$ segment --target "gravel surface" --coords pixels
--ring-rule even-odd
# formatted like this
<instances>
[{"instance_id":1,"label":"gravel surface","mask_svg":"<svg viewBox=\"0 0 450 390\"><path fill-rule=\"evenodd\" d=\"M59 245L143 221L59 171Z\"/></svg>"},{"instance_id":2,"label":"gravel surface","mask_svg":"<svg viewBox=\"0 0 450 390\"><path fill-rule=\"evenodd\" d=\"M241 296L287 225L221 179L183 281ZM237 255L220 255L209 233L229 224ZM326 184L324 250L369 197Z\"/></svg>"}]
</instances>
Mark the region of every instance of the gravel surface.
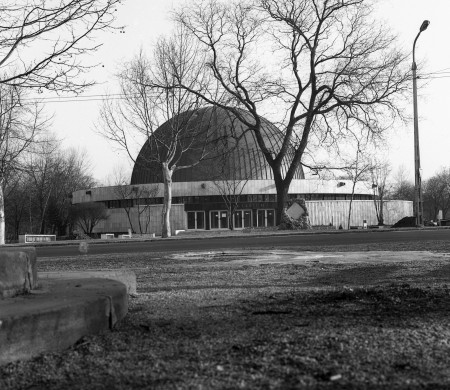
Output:
<instances>
[{"instance_id":1,"label":"gravel surface","mask_svg":"<svg viewBox=\"0 0 450 390\"><path fill-rule=\"evenodd\" d=\"M227 253L192 257L169 254L145 253L122 255L81 256L59 259L39 259L38 267L41 271L126 268L136 271L139 294L131 299L129 315L110 333L85 337L70 349L59 353L48 353L27 361L14 362L0 367L0 389L233 389L238 388L257 389L400 388L450 388L450 260L445 258L429 261L407 260L395 263L331 264L316 262L305 264L250 264L231 261ZM450 252L449 244L444 243L435 251ZM321 252L345 249L322 247ZM410 246L403 249L400 242L396 250L415 250ZM353 250L374 250L355 246Z\"/></svg>"}]
</instances>

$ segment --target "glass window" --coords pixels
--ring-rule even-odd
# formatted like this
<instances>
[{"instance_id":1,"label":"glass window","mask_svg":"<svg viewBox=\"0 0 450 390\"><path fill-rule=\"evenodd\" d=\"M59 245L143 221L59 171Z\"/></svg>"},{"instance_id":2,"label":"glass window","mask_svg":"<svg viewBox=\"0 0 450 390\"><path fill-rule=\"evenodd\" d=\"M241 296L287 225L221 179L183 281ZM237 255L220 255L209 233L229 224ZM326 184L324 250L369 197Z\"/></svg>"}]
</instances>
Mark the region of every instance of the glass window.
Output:
<instances>
[{"instance_id":1,"label":"glass window","mask_svg":"<svg viewBox=\"0 0 450 390\"><path fill-rule=\"evenodd\" d=\"M210 213L211 229L227 229L228 227L228 213L225 209L220 211L211 211Z\"/></svg>"},{"instance_id":2,"label":"glass window","mask_svg":"<svg viewBox=\"0 0 450 390\"><path fill-rule=\"evenodd\" d=\"M198 212L197 211L196 217L197 215L197 229L205 229L205 213L202 211Z\"/></svg>"},{"instance_id":3,"label":"glass window","mask_svg":"<svg viewBox=\"0 0 450 390\"><path fill-rule=\"evenodd\" d=\"M234 227L237 228L242 228L242 211L238 210L240 211L235 211L234 216Z\"/></svg>"},{"instance_id":4,"label":"glass window","mask_svg":"<svg viewBox=\"0 0 450 390\"><path fill-rule=\"evenodd\" d=\"M267 218L267 225L268 227L272 227L275 226L275 211L273 210L266 210Z\"/></svg>"},{"instance_id":5,"label":"glass window","mask_svg":"<svg viewBox=\"0 0 450 390\"><path fill-rule=\"evenodd\" d=\"M245 210L244 213L244 227L246 228L248 227L252 227L252 215L251 210Z\"/></svg>"},{"instance_id":6,"label":"glass window","mask_svg":"<svg viewBox=\"0 0 450 390\"><path fill-rule=\"evenodd\" d=\"M271 209L265 210L267 209L261 209L257 210L257 226L260 227L270 227L275 226L275 210Z\"/></svg>"},{"instance_id":7,"label":"glass window","mask_svg":"<svg viewBox=\"0 0 450 390\"><path fill-rule=\"evenodd\" d=\"M220 211L220 228L224 229L228 228L228 212L226 211Z\"/></svg>"},{"instance_id":8,"label":"glass window","mask_svg":"<svg viewBox=\"0 0 450 390\"><path fill-rule=\"evenodd\" d=\"M212 211L210 212L211 224L211 229L219 229L219 212L217 211Z\"/></svg>"},{"instance_id":9,"label":"glass window","mask_svg":"<svg viewBox=\"0 0 450 390\"><path fill-rule=\"evenodd\" d=\"M188 212L187 213L187 219L188 229L205 229L205 215L203 211L190 211Z\"/></svg>"},{"instance_id":10,"label":"glass window","mask_svg":"<svg viewBox=\"0 0 450 390\"><path fill-rule=\"evenodd\" d=\"M260 227L265 227L265 210L257 210L257 226Z\"/></svg>"},{"instance_id":11,"label":"glass window","mask_svg":"<svg viewBox=\"0 0 450 390\"><path fill-rule=\"evenodd\" d=\"M187 214L188 224L188 229L196 229L196 213L194 212L188 212Z\"/></svg>"}]
</instances>

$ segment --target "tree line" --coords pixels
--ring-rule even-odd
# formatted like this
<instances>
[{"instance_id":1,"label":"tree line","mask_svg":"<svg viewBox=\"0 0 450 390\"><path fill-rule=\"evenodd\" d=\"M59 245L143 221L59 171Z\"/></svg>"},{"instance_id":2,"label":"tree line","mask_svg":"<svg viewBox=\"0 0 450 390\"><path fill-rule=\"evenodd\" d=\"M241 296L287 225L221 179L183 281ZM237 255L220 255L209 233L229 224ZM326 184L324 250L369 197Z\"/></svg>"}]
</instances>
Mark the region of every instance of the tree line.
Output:
<instances>
[{"instance_id":1,"label":"tree line","mask_svg":"<svg viewBox=\"0 0 450 390\"><path fill-rule=\"evenodd\" d=\"M422 182L424 210L424 219L430 221L436 221L441 216L445 219L450 218L450 167L442 167L432 176ZM392 198L409 200L414 201L414 182L405 179L403 173L400 171L395 180L396 184L391 194ZM440 211L442 211L442 215L440 215Z\"/></svg>"},{"instance_id":2,"label":"tree line","mask_svg":"<svg viewBox=\"0 0 450 390\"><path fill-rule=\"evenodd\" d=\"M370 160L363 160L364 164L358 165L353 165L352 169L347 170L347 175L341 177L350 180L354 183L361 181L372 183L374 204L379 225L384 225L383 207L386 200L404 200L413 202L415 194L415 186L414 182L408 179L404 166L400 166L394 174L392 167L387 160L377 161L372 159ZM424 210L424 219L427 221L436 221L441 218L445 219L450 218L450 167L442 167L432 176L422 182Z\"/></svg>"},{"instance_id":3,"label":"tree line","mask_svg":"<svg viewBox=\"0 0 450 390\"><path fill-rule=\"evenodd\" d=\"M58 236L65 236L72 233L75 224L79 218L79 213L76 208L72 207L72 191L93 187L96 183L90 172L90 167L85 153L72 149L63 149L58 146L59 142L46 139L39 142L39 148L22 156L20 163L20 169L16 169L7 179L4 186L6 230L6 241L17 241L20 234L54 234Z\"/></svg>"},{"instance_id":4,"label":"tree line","mask_svg":"<svg viewBox=\"0 0 450 390\"><path fill-rule=\"evenodd\" d=\"M85 58L83 62L79 56L96 51L100 45L96 41L100 32L115 30L113 23L120 0L21 0L13 2L3 2L0 6L1 21L0 28L0 245L5 243L6 233L14 239L20 231L26 215L30 230L41 232L63 230L67 222L67 192L77 187L70 177L79 167L80 161L74 154L63 155L61 150L42 150L49 146L42 137L49 123L42 113L42 106L32 103L29 95L49 91L59 93L65 92L80 93L95 82L79 77L88 72L94 65Z\"/></svg>"}]
</instances>

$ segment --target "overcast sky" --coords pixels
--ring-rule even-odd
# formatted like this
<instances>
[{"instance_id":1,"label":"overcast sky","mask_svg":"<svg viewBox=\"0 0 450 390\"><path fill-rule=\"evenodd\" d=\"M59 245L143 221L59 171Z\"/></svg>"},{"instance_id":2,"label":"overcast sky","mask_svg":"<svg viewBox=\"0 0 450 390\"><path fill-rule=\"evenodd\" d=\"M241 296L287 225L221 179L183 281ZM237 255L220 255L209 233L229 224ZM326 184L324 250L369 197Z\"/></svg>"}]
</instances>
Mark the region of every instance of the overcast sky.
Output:
<instances>
[{"instance_id":1,"label":"overcast sky","mask_svg":"<svg viewBox=\"0 0 450 390\"><path fill-rule=\"evenodd\" d=\"M170 9L186 0L127 0L119 9L119 24L126 25L124 34L104 34L99 37L105 45L95 55L95 59L104 66L92 71L92 77L100 83L84 93L89 96L84 103L79 98L74 101L48 104L47 112L54 114L52 130L60 137L64 139L63 144L67 147L71 146L86 149L91 160L94 176L101 181L112 172L115 166L128 163L126 156L118 151L113 151L113 146L94 131L94 124L98 117L98 110L100 103L97 96L114 89L113 76L121 62L129 60L142 48L151 50L152 45L160 34L168 33L171 27L169 13ZM450 47L449 43L450 31L450 0L376 0L377 16L386 21L386 26L398 34L401 43L408 51L412 51L412 43L423 20L428 19L431 23L429 27L420 37L416 50L416 55L419 61L424 61L425 67L418 72L436 72L444 70L450 71ZM430 177L441 167L450 166L450 129L447 118L450 110L448 92L450 85L450 72L447 77L432 79L420 90L419 105L419 121L421 161L424 179ZM400 165L404 165L412 181L414 169L413 138L412 123L405 128L401 127L391 130L389 138L390 150L389 154L394 170Z\"/></svg>"}]
</instances>

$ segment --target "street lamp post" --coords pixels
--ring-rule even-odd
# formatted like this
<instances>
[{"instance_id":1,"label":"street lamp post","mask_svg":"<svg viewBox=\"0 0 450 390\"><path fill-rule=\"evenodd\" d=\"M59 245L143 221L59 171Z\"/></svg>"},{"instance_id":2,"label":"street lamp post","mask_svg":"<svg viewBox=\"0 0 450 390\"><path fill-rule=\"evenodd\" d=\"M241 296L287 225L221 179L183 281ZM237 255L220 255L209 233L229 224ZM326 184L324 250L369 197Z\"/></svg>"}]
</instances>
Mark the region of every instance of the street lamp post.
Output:
<instances>
[{"instance_id":1,"label":"street lamp post","mask_svg":"<svg viewBox=\"0 0 450 390\"><path fill-rule=\"evenodd\" d=\"M413 94L414 116L414 148L415 170L415 186L414 209L414 214L416 222L416 226L424 226L423 215L423 198L421 181L420 162L419 136L418 121L417 94L417 78L416 74L417 66L415 60L415 49L416 43L422 31L425 31L430 23L427 19L422 24L413 44L413 61L412 65L413 79Z\"/></svg>"}]
</instances>

